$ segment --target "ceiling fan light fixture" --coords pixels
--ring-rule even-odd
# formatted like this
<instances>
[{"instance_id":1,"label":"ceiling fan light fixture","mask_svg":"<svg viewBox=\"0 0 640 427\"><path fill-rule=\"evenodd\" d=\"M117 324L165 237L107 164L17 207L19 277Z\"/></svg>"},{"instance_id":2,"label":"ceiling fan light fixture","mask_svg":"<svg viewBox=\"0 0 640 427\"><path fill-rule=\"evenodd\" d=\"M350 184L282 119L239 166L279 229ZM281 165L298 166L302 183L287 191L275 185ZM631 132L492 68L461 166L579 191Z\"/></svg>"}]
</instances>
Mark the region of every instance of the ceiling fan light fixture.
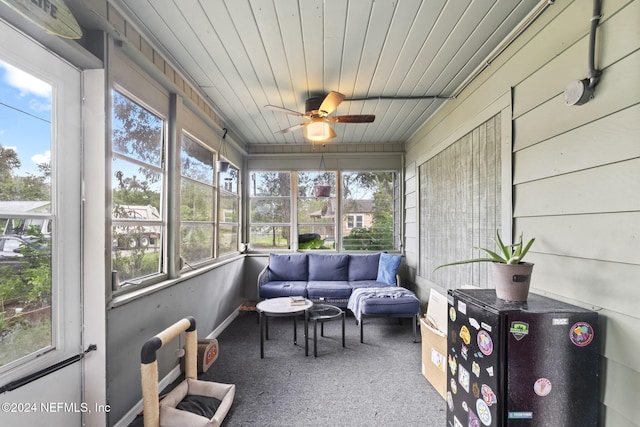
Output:
<instances>
[{"instance_id":1,"label":"ceiling fan light fixture","mask_svg":"<svg viewBox=\"0 0 640 427\"><path fill-rule=\"evenodd\" d=\"M313 118L309 124L305 126L303 131L306 138L312 141L325 141L332 138L331 126L327 123L321 118Z\"/></svg>"}]
</instances>

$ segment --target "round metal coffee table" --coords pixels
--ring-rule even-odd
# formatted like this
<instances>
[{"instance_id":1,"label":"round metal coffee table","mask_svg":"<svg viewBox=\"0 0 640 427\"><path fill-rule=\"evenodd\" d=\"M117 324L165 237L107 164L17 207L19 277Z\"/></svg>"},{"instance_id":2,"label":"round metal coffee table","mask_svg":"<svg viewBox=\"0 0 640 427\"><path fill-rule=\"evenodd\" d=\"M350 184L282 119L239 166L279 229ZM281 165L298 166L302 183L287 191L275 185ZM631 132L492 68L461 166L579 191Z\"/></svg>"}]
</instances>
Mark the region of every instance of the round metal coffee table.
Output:
<instances>
[{"instance_id":1,"label":"round metal coffee table","mask_svg":"<svg viewBox=\"0 0 640 427\"><path fill-rule=\"evenodd\" d=\"M297 344L297 316L303 314L304 316L305 356L308 356L308 310L313 306L313 302L305 298L303 305L292 305L289 297L276 298L268 299L260 302L255 306L259 314L260 332L260 350L261 358L264 358L264 343L265 337L268 341L268 317L293 317L294 329L294 344Z\"/></svg>"},{"instance_id":2,"label":"round metal coffee table","mask_svg":"<svg viewBox=\"0 0 640 427\"><path fill-rule=\"evenodd\" d=\"M345 312L341 309L335 306L324 304L315 304L308 311L309 320L314 322L314 357L317 357L317 328L318 322L320 322L321 332L321 336L324 336L324 322L341 318L342 320L342 347L345 347Z\"/></svg>"}]
</instances>

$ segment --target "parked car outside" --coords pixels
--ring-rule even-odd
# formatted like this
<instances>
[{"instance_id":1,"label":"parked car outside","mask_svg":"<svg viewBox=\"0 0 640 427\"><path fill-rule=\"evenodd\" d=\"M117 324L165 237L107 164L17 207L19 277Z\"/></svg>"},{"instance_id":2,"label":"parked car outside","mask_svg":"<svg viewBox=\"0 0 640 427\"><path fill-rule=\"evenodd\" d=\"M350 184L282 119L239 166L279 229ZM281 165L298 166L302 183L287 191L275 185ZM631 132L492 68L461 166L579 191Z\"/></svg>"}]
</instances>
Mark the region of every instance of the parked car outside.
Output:
<instances>
[{"instance_id":1,"label":"parked car outside","mask_svg":"<svg viewBox=\"0 0 640 427\"><path fill-rule=\"evenodd\" d=\"M0 238L0 267L7 266L18 266L24 263L24 257L29 254L33 254L48 253L49 250L48 237L42 236L7 235L2 235Z\"/></svg>"}]
</instances>

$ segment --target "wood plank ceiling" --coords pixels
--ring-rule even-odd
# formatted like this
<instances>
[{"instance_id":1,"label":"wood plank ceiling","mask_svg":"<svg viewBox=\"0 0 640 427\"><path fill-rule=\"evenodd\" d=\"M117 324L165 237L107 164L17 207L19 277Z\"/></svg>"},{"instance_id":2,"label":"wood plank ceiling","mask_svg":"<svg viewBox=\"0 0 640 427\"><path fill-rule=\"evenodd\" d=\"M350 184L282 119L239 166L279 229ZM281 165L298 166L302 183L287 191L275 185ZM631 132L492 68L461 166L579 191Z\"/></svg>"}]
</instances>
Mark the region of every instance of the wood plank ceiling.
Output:
<instances>
[{"instance_id":1,"label":"wood plank ceiling","mask_svg":"<svg viewBox=\"0 0 640 427\"><path fill-rule=\"evenodd\" d=\"M337 136L331 143L373 143L404 142L445 102L455 101L427 97L452 97L468 77L540 1L536 0L242 0L112 0L157 49L178 66L184 77L200 89L233 132L246 144L308 144L300 130L280 135L274 132L307 121L302 118L264 108L269 104L304 113L306 98L323 95L336 90L347 97L332 115L375 114L374 123L333 123Z\"/></svg>"}]
</instances>

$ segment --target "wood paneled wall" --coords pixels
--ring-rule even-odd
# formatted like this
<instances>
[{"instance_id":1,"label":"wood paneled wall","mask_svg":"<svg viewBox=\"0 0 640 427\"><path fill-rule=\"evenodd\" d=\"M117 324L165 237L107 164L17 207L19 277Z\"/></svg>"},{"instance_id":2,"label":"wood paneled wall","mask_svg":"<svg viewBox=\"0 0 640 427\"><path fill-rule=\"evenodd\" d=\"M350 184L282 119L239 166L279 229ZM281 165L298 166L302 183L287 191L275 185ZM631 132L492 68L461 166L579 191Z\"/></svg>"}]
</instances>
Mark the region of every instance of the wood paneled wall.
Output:
<instances>
[{"instance_id":1,"label":"wood paneled wall","mask_svg":"<svg viewBox=\"0 0 640 427\"><path fill-rule=\"evenodd\" d=\"M640 1L610 0L602 2L602 18L597 32L596 65L603 73L592 100L581 106L565 106L562 93L569 82L585 78L587 71L588 39L592 2L581 0L558 0L469 86L456 101L448 103L420 129L406 145L406 183L416 180L417 168L462 129L475 129L477 117L497 103L502 95L511 92L513 182L513 233L538 238L528 258L535 266L532 281L532 291L600 312L601 364L601 427L639 427L636 405L640 400L640 368L637 363L640 347L638 304L640 300L640 110ZM429 287L443 285L419 276L420 243L407 234L405 242L410 271L415 271L415 289L424 297ZM406 219L419 216L408 213L419 205L416 192L405 191ZM406 224L407 231L416 226L417 222Z\"/></svg>"}]
</instances>

